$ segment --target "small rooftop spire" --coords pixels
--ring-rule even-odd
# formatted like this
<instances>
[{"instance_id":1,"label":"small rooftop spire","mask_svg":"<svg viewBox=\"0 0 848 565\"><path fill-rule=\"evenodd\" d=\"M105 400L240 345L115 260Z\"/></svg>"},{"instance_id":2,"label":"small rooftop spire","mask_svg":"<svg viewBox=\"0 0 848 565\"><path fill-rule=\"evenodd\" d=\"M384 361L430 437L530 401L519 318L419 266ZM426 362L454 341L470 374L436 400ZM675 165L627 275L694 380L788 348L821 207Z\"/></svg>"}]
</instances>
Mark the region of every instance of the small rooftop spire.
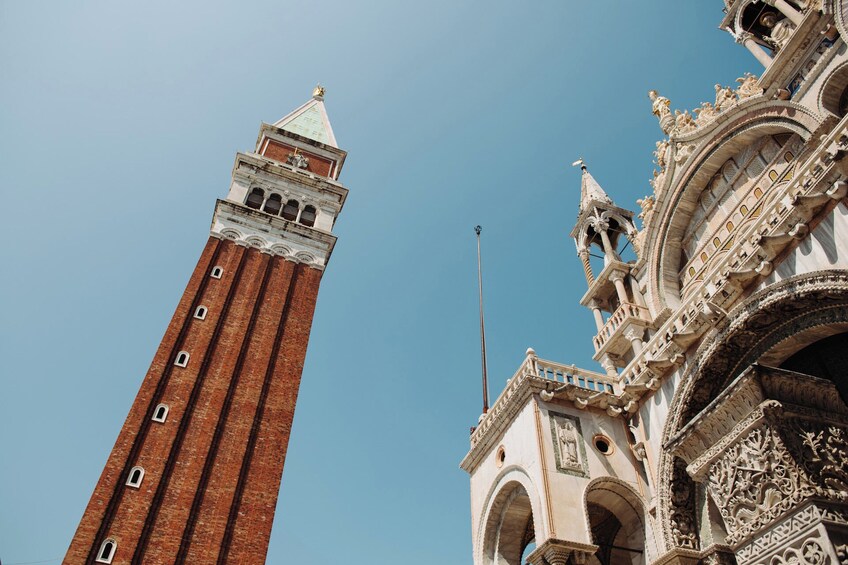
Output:
<instances>
[{"instance_id":1,"label":"small rooftop spire","mask_svg":"<svg viewBox=\"0 0 848 565\"><path fill-rule=\"evenodd\" d=\"M588 207L591 202L601 202L611 204L614 203L588 171L584 159L581 157L571 165L574 166L579 166L582 172L581 185L581 197L579 209L582 211Z\"/></svg>"},{"instance_id":2,"label":"small rooftop spire","mask_svg":"<svg viewBox=\"0 0 848 565\"><path fill-rule=\"evenodd\" d=\"M313 90L311 99L273 124L275 126L330 146L338 148L337 143L325 109L323 98L325 93L325 88L319 83Z\"/></svg>"},{"instance_id":3,"label":"small rooftop spire","mask_svg":"<svg viewBox=\"0 0 848 565\"><path fill-rule=\"evenodd\" d=\"M312 97L317 100L323 100L325 93L325 89L319 82L313 90Z\"/></svg>"}]
</instances>

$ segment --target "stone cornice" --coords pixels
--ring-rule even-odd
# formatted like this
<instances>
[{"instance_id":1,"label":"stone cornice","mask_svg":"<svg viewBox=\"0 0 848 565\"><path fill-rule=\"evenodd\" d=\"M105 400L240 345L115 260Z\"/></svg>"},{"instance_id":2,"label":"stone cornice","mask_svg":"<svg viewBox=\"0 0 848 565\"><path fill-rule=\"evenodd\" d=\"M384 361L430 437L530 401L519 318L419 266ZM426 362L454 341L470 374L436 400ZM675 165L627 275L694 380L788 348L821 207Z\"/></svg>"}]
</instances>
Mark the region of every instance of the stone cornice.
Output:
<instances>
[{"instance_id":1,"label":"stone cornice","mask_svg":"<svg viewBox=\"0 0 848 565\"><path fill-rule=\"evenodd\" d=\"M221 199L217 200L210 231L211 236L234 241L239 244L255 248L263 252L283 257L288 260L323 270L326 266L337 239L334 235L252 209L240 204Z\"/></svg>"},{"instance_id":2,"label":"stone cornice","mask_svg":"<svg viewBox=\"0 0 848 565\"><path fill-rule=\"evenodd\" d=\"M343 206L349 191L341 184L329 178L316 175L288 165L271 160L257 154L239 152L236 157L232 172L233 177L243 174L264 175L285 179L296 185L310 189L326 198L338 201L339 209Z\"/></svg>"}]
</instances>

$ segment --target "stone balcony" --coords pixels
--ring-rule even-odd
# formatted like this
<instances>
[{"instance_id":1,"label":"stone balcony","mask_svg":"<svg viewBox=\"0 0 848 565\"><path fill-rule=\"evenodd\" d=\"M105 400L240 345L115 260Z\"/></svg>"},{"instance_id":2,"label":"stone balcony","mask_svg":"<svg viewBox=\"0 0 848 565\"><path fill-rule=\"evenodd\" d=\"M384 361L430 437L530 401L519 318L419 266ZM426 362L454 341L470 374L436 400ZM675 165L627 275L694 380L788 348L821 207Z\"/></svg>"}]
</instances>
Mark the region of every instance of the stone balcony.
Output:
<instances>
[{"instance_id":1,"label":"stone balcony","mask_svg":"<svg viewBox=\"0 0 848 565\"><path fill-rule=\"evenodd\" d=\"M621 357L630 347L634 338L641 339L644 331L651 323L648 309L639 305L624 302L616 309L593 340L596 353L594 358L598 359L605 355L610 354Z\"/></svg>"}]
</instances>

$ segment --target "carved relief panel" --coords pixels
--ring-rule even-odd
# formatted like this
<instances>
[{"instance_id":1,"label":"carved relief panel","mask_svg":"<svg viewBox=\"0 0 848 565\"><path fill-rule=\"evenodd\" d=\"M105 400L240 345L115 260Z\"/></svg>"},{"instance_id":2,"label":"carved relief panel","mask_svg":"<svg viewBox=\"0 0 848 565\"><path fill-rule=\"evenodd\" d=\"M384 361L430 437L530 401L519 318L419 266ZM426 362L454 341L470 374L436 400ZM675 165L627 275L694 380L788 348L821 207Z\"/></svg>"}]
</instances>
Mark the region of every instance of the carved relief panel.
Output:
<instances>
[{"instance_id":1,"label":"carved relief panel","mask_svg":"<svg viewBox=\"0 0 848 565\"><path fill-rule=\"evenodd\" d=\"M551 412L550 417L552 437L554 444L554 452L558 471L565 473L583 477L589 477L586 457L585 444L583 437L579 418L572 416Z\"/></svg>"}]
</instances>

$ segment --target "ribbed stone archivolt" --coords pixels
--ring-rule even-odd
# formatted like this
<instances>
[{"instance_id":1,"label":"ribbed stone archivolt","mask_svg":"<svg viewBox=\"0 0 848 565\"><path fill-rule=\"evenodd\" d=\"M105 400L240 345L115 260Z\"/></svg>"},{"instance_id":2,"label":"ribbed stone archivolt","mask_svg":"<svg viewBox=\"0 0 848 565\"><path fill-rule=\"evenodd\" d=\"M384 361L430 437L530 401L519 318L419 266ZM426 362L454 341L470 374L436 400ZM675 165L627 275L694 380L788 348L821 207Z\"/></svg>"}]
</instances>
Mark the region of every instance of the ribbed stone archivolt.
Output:
<instances>
[{"instance_id":1,"label":"ribbed stone archivolt","mask_svg":"<svg viewBox=\"0 0 848 565\"><path fill-rule=\"evenodd\" d=\"M848 410L831 382L782 370L752 366L686 426L670 447L689 464L685 469L694 480L705 484L722 517L727 533L726 543L733 547L740 565L751 563L820 565L838 562L839 531L848 521Z\"/></svg>"}]
</instances>

